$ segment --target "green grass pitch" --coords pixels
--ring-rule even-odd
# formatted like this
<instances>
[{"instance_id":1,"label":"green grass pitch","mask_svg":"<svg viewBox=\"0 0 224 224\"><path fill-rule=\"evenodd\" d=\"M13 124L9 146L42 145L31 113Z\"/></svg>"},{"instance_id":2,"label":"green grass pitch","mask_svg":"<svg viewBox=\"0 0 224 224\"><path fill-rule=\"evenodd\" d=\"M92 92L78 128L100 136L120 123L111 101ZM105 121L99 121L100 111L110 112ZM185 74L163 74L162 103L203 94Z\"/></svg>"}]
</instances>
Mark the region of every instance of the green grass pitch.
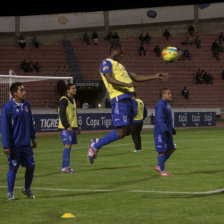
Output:
<instances>
[{"instance_id":1,"label":"green grass pitch","mask_svg":"<svg viewBox=\"0 0 224 224\"><path fill-rule=\"evenodd\" d=\"M223 204L224 198L223 193L211 193L224 187L224 128L196 128L194 129L177 129L177 134L174 138L178 149L166 163L166 170L175 175L171 177L161 177L153 168L157 162L157 158L154 148L152 130L142 130L142 145L143 151L139 153L129 153L133 146L132 140L130 136L110 144L101 149L97 158L92 166L87 162L87 150L89 142L92 137L102 137L107 133L83 133L78 136L78 144L74 146L71 155L71 167L76 170L76 174L60 174L62 159L63 147L59 133L55 135L37 135L37 142L38 146L35 150L36 167L32 190L36 197L36 200L28 199L21 193L24 182L24 168L20 167L17 176L14 193L17 200L9 202L6 197L7 191L6 177L8 169L7 157L2 153L0 157L0 224L70 224L74 223L79 224L173 224L219 224L224 222ZM60 217L65 213L72 213L76 217L72 219L64 219Z\"/></svg>"}]
</instances>

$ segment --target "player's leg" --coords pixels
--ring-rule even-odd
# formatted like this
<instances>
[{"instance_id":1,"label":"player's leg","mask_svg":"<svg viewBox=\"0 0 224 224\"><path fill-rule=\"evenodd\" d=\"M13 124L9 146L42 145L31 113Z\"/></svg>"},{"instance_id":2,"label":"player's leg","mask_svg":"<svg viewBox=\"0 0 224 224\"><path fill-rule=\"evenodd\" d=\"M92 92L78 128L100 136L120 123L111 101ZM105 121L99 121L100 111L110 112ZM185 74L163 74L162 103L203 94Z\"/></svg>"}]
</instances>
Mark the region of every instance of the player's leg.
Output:
<instances>
[{"instance_id":1,"label":"player's leg","mask_svg":"<svg viewBox=\"0 0 224 224\"><path fill-rule=\"evenodd\" d=\"M14 188L15 182L17 171L17 169L12 169L10 167L7 175L8 192L8 198L9 200L13 200L15 199L14 194Z\"/></svg>"},{"instance_id":2,"label":"player's leg","mask_svg":"<svg viewBox=\"0 0 224 224\"><path fill-rule=\"evenodd\" d=\"M173 153L175 151L176 147L173 141L173 137L171 135L167 140L167 147L166 156L166 160L168 160Z\"/></svg>"},{"instance_id":3,"label":"player's leg","mask_svg":"<svg viewBox=\"0 0 224 224\"><path fill-rule=\"evenodd\" d=\"M123 127L118 127L113 131L111 132L107 135L99 139L93 138L90 143L89 146L88 155L88 159L91 164L93 164L94 160L97 156L99 149L103 146L111 143L112 142L122 138L130 134L130 128L129 126L125 126Z\"/></svg>"},{"instance_id":4,"label":"player's leg","mask_svg":"<svg viewBox=\"0 0 224 224\"><path fill-rule=\"evenodd\" d=\"M154 131L154 138L156 151L158 154L157 159L158 157L158 164L153 168L157 171L159 171L161 176L172 176L172 174L166 172L165 169L165 163L167 159L167 154L166 156L167 149L167 145L166 136L162 133L155 133Z\"/></svg>"},{"instance_id":5,"label":"player's leg","mask_svg":"<svg viewBox=\"0 0 224 224\"><path fill-rule=\"evenodd\" d=\"M138 142L137 149L141 150L142 149L141 142L141 133L143 125L143 123L138 123Z\"/></svg>"},{"instance_id":6,"label":"player's leg","mask_svg":"<svg viewBox=\"0 0 224 224\"><path fill-rule=\"evenodd\" d=\"M175 146L173 142L173 138L171 135L168 139L167 136L165 139L166 143L166 147L167 149L165 153L165 158L164 165L169 158L170 158L173 153L175 149ZM166 174L163 176L168 176L170 175L166 175ZM172 175L170 173L166 173L168 174Z\"/></svg>"},{"instance_id":7,"label":"player's leg","mask_svg":"<svg viewBox=\"0 0 224 224\"><path fill-rule=\"evenodd\" d=\"M20 165L20 151L16 149L11 149L11 152L9 156L8 155L9 168L7 176L8 192L8 198L9 200L13 200L15 199L14 194L14 188L16 177L17 171Z\"/></svg>"},{"instance_id":8,"label":"player's leg","mask_svg":"<svg viewBox=\"0 0 224 224\"><path fill-rule=\"evenodd\" d=\"M142 123L136 123L131 126L132 132L131 130L132 137L135 147L136 148L131 151L132 152L141 152L141 137Z\"/></svg>"},{"instance_id":9,"label":"player's leg","mask_svg":"<svg viewBox=\"0 0 224 224\"><path fill-rule=\"evenodd\" d=\"M35 199L35 197L31 191L31 186L33 179L35 167L26 167L25 176L25 185L22 191L23 194L25 195L29 198Z\"/></svg>"},{"instance_id":10,"label":"player's leg","mask_svg":"<svg viewBox=\"0 0 224 224\"><path fill-rule=\"evenodd\" d=\"M173 137L171 135L167 140L167 151L165 153L165 162L164 163L168 160L176 149L176 147L173 141Z\"/></svg>"},{"instance_id":11,"label":"player's leg","mask_svg":"<svg viewBox=\"0 0 224 224\"><path fill-rule=\"evenodd\" d=\"M65 145L64 146L63 156L62 167L61 172L64 173L73 173L75 172L72 168L71 170L70 163L70 159L71 149L72 145L67 144Z\"/></svg>"},{"instance_id":12,"label":"player's leg","mask_svg":"<svg viewBox=\"0 0 224 224\"><path fill-rule=\"evenodd\" d=\"M139 149L137 148L138 142L138 138L137 127L137 123L136 125L135 123L131 125L131 134L135 149L134 147L133 151L132 149L131 152L136 152L136 149Z\"/></svg>"},{"instance_id":13,"label":"player's leg","mask_svg":"<svg viewBox=\"0 0 224 224\"><path fill-rule=\"evenodd\" d=\"M33 151L31 147L32 146L29 146L24 148L22 153L21 156L21 165L24 167L26 167L25 176L25 184L23 189L22 192L25 195L29 198L35 199L35 196L32 194L31 189L31 185L33 180L35 167L35 160Z\"/></svg>"},{"instance_id":14,"label":"player's leg","mask_svg":"<svg viewBox=\"0 0 224 224\"><path fill-rule=\"evenodd\" d=\"M166 155L166 161L169 159L172 154L173 154L174 150L168 150L165 155Z\"/></svg>"},{"instance_id":15,"label":"player's leg","mask_svg":"<svg viewBox=\"0 0 224 224\"><path fill-rule=\"evenodd\" d=\"M74 169L73 171L70 167L70 156L72 144L77 144L77 140L76 129L75 127L72 134L70 133L66 130L61 131L61 135L62 141L64 145L63 157L62 166L61 172L66 173L74 173Z\"/></svg>"},{"instance_id":16,"label":"player's leg","mask_svg":"<svg viewBox=\"0 0 224 224\"><path fill-rule=\"evenodd\" d=\"M112 142L122 138L130 134L131 130L130 126L132 123L133 118L132 111L132 101L130 100L124 100L111 104L112 114L112 119L113 123L116 128L116 129L105 136L99 139L93 138L90 143L89 146L88 155L88 159L91 164L93 164L94 160L97 156L99 149L105 145L109 144Z\"/></svg>"},{"instance_id":17,"label":"player's leg","mask_svg":"<svg viewBox=\"0 0 224 224\"><path fill-rule=\"evenodd\" d=\"M166 156L165 152L158 152L158 167L160 168L160 172L165 172L165 166Z\"/></svg>"}]
</instances>

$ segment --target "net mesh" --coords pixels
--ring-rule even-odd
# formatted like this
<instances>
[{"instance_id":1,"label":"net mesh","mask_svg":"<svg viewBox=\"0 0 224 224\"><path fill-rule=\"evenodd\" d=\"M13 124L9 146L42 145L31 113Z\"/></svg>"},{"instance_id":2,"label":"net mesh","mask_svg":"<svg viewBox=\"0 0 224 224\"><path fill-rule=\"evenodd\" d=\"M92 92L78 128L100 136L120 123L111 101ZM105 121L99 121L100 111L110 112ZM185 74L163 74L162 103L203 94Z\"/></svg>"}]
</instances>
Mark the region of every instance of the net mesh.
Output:
<instances>
[{"instance_id":1,"label":"net mesh","mask_svg":"<svg viewBox=\"0 0 224 224\"><path fill-rule=\"evenodd\" d=\"M9 70L9 75L4 75L0 74L0 108L6 102L10 99L10 93L9 89L12 83L16 82L20 82L24 83L25 89L27 93L26 94L26 99L30 101L34 106L35 107L47 107L51 105L50 107L54 107L57 103L57 99L59 96L57 86L61 82L68 83L72 83L74 78L70 77L66 77L44 76L24 76L16 75L14 71L13 70ZM33 84L38 81L40 81L36 84Z\"/></svg>"},{"instance_id":2,"label":"net mesh","mask_svg":"<svg viewBox=\"0 0 224 224\"><path fill-rule=\"evenodd\" d=\"M0 83L0 109L3 105L3 104L9 100L9 84L7 83Z\"/></svg>"}]
</instances>

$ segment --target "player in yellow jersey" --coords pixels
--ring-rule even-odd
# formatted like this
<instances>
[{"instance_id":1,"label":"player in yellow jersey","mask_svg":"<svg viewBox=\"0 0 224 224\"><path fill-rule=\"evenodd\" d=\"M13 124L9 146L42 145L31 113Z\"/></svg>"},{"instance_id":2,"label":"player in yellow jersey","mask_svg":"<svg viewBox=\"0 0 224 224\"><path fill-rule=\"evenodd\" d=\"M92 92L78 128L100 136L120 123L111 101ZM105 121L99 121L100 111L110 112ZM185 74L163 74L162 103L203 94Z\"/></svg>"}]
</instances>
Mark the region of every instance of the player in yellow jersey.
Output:
<instances>
[{"instance_id":1,"label":"player in yellow jersey","mask_svg":"<svg viewBox=\"0 0 224 224\"><path fill-rule=\"evenodd\" d=\"M139 98L138 98L136 93L134 92L132 97L133 107L132 106L133 114L133 122L131 126L131 129L132 139L134 143L135 147L131 152L141 152L141 133L143 125L144 119L146 118L147 114L147 109L143 101Z\"/></svg>"},{"instance_id":2,"label":"player in yellow jersey","mask_svg":"<svg viewBox=\"0 0 224 224\"><path fill-rule=\"evenodd\" d=\"M123 56L123 49L121 45L112 45L109 53L109 57L102 62L100 66L100 74L107 89L110 98L112 113L112 118L113 124L116 129L107 135L99 139L93 138L90 143L87 157L90 163L93 164L98 152L101 147L119 139L123 138L131 133L131 125L133 120L132 103L132 96L134 91L134 85L133 81L139 82L157 79L166 80L168 79L168 73L158 73L154 75L150 76L146 75L137 75L131 72L127 72L123 65L119 63Z\"/></svg>"},{"instance_id":3,"label":"player in yellow jersey","mask_svg":"<svg viewBox=\"0 0 224 224\"><path fill-rule=\"evenodd\" d=\"M61 97L59 101L58 112L59 116L59 120L58 129L61 130L61 135L62 141L64 145L63 160L61 172L64 173L74 173L74 170L70 168L70 153L72 145L73 144L77 144L77 136L76 132L81 133L81 130L78 124L77 118L76 103L74 97L76 94L76 88L74 84L73 84L68 83L66 87L66 95Z\"/></svg>"}]
</instances>

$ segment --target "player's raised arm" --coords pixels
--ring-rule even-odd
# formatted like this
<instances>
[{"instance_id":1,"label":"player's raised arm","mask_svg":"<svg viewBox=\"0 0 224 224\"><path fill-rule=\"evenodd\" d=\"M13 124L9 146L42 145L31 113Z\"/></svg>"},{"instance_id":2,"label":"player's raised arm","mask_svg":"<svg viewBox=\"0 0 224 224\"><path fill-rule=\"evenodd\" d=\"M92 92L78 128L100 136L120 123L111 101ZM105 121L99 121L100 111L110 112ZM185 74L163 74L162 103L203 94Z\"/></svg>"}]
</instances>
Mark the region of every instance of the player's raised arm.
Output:
<instances>
[{"instance_id":1,"label":"player's raised arm","mask_svg":"<svg viewBox=\"0 0 224 224\"><path fill-rule=\"evenodd\" d=\"M128 74L130 75L131 79L137 82L146 81L152 80L155 79L160 79L166 81L168 80L168 73L158 73L154 75L149 76L147 75L137 75L133 73Z\"/></svg>"},{"instance_id":2,"label":"player's raised arm","mask_svg":"<svg viewBox=\"0 0 224 224\"><path fill-rule=\"evenodd\" d=\"M113 85L121 86L128 87L133 87L134 86L133 82L129 83L125 83L117 80L112 77L112 74L108 73L106 73L105 75L104 73L105 79L106 77L107 82Z\"/></svg>"}]
</instances>

